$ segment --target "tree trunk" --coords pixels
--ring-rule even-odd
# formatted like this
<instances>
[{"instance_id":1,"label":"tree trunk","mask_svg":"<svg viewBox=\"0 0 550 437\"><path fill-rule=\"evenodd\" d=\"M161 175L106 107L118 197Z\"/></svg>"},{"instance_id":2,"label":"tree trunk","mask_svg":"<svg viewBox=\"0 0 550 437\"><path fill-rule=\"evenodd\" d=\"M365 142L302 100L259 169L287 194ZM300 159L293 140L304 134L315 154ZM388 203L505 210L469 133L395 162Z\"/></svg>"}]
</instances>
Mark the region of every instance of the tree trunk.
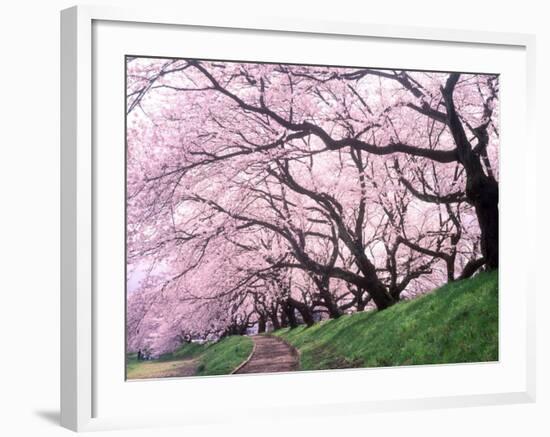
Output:
<instances>
[{"instance_id":1,"label":"tree trunk","mask_svg":"<svg viewBox=\"0 0 550 437\"><path fill-rule=\"evenodd\" d=\"M264 316L260 316L260 317L258 321L258 333L265 333L266 331L266 320Z\"/></svg>"},{"instance_id":2,"label":"tree trunk","mask_svg":"<svg viewBox=\"0 0 550 437\"><path fill-rule=\"evenodd\" d=\"M460 280L465 279L470 277L480 268L485 264L485 259L483 258L478 258L480 259L475 259L471 260L465 265L463 270L459 278Z\"/></svg>"},{"instance_id":3,"label":"tree trunk","mask_svg":"<svg viewBox=\"0 0 550 437\"><path fill-rule=\"evenodd\" d=\"M309 308L297 308L300 313L305 324L309 327L313 325L314 323L313 315Z\"/></svg>"},{"instance_id":4,"label":"tree trunk","mask_svg":"<svg viewBox=\"0 0 550 437\"><path fill-rule=\"evenodd\" d=\"M308 306L304 303L290 298L289 303L292 307L297 309L301 316L304 322L308 327L313 325L314 321L312 312Z\"/></svg>"},{"instance_id":5,"label":"tree trunk","mask_svg":"<svg viewBox=\"0 0 550 437\"><path fill-rule=\"evenodd\" d=\"M325 285L319 285L319 292L321 297L323 301L324 306L327 308L330 318L335 319L339 318L342 314L335 301L327 286Z\"/></svg>"},{"instance_id":6,"label":"tree trunk","mask_svg":"<svg viewBox=\"0 0 550 437\"><path fill-rule=\"evenodd\" d=\"M474 206L478 220L481 232L481 250L487 266L490 269L497 269L499 262L499 244L498 240L499 232L499 216L498 205L499 191L498 184L495 180L484 175L480 175L476 177L468 178L466 193L470 202Z\"/></svg>"},{"instance_id":7,"label":"tree trunk","mask_svg":"<svg viewBox=\"0 0 550 437\"><path fill-rule=\"evenodd\" d=\"M271 321L272 321L274 331L275 330L277 330L281 328L281 325L278 318L276 313L271 313L270 316Z\"/></svg>"},{"instance_id":8,"label":"tree trunk","mask_svg":"<svg viewBox=\"0 0 550 437\"><path fill-rule=\"evenodd\" d=\"M455 279L455 256L451 256L444 261L446 261L447 271L447 282L453 282Z\"/></svg>"},{"instance_id":9,"label":"tree trunk","mask_svg":"<svg viewBox=\"0 0 550 437\"><path fill-rule=\"evenodd\" d=\"M490 174L486 176L481 163L479 153L475 153L470 142L467 137L461 120L456 111L453 99L453 92L460 77L460 73L453 73L449 77L442 91L447 111L447 118L450 131L457 147L458 159L465 168L467 177L466 186L466 195L470 203L474 206L481 232L481 248L483 256L489 269L498 269L499 258L498 239L499 218L498 213L498 204L499 190L498 183ZM487 126L477 130L477 136L479 143L477 147L482 151L487 147L488 141Z\"/></svg>"},{"instance_id":10,"label":"tree trunk","mask_svg":"<svg viewBox=\"0 0 550 437\"><path fill-rule=\"evenodd\" d=\"M374 302L378 310L383 310L391 306L397 302L392 296L386 289L383 284L379 281L371 283L365 283L363 288L366 289Z\"/></svg>"},{"instance_id":11,"label":"tree trunk","mask_svg":"<svg viewBox=\"0 0 550 437\"><path fill-rule=\"evenodd\" d=\"M366 306L361 294L360 293L357 297L356 310L357 312L361 312L364 311L365 307Z\"/></svg>"},{"instance_id":12,"label":"tree trunk","mask_svg":"<svg viewBox=\"0 0 550 437\"><path fill-rule=\"evenodd\" d=\"M289 326L289 322L286 314L284 310L284 308L281 312L280 321L280 326L281 328L285 328Z\"/></svg>"},{"instance_id":13,"label":"tree trunk","mask_svg":"<svg viewBox=\"0 0 550 437\"><path fill-rule=\"evenodd\" d=\"M294 310L294 306L292 306L288 301L283 304L282 308L287 320L290 327L292 329L296 328L298 325Z\"/></svg>"}]
</instances>

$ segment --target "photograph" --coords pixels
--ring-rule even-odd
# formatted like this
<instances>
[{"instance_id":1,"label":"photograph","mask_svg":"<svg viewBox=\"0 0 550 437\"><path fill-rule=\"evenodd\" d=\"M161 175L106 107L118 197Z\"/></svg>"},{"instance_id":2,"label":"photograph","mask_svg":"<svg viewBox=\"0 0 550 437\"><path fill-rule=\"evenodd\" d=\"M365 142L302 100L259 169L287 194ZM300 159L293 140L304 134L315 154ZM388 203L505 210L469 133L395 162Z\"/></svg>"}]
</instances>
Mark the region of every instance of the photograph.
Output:
<instances>
[{"instance_id":1,"label":"photograph","mask_svg":"<svg viewBox=\"0 0 550 437\"><path fill-rule=\"evenodd\" d=\"M126 268L125 312L126 380L131 380L426 365L499 362L499 74L492 72L411 70L389 66L346 66L149 56L125 55L125 113L125 238Z\"/></svg>"},{"instance_id":2,"label":"photograph","mask_svg":"<svg viewBox=\"0 0 550 437\"><path fill-rule=\"evenodd\" d=\"M33 0L7 3L3 9L2 128L2 291L2 435L9 437L62 437L84 433L98 437L324 437L374 435L407 437L550 436L550 344L549 289L550 146L546 133L550 112L550 28L544 2L520 3L468 0L446 4L435 0L378 2L281 0L264 6L253 0L183 2L134 0L101 0L91 3Z\"/></svg>"}]
</instances>

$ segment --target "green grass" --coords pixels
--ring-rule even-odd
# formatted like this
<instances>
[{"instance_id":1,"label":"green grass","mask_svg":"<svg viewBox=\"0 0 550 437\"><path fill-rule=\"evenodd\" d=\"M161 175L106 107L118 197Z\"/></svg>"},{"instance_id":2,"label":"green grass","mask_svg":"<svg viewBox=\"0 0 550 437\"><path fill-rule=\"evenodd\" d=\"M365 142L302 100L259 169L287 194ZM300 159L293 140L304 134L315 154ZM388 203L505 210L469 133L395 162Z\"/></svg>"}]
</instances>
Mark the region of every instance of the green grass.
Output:
<instances>
[{"instance_id":1,"label":"green grass","mask_svg":"<svg viewBox=\"0 0 550 437\"><path fill-rule=\"evenodd\" d=\"M372 311L343 316L338 319L321 322L309 327L301 326L294 329L284 328L273 333L297 348L301 352L300 370L312 370L357 367L369 367L494 361L498 361L498 271L478 274L473 278L448 284L433 292L417 299L401 302L381 312Z\"/></svg>"},{"instance_id":2,"label":"green grass","mask_svg":"<svg viewBox=\"0 0 550 437\"><path fill-rule=\"evenodd\" d=\"M253 342L249 337L241 336L231 336L224 339L207 347L201 355L197 375L217 375L228 374L247 358L252 351L253 346Z\"/></svg>"},{"instance_id":3,"label":"green grass","mask_svg":"<svg viewBox=\"0 0 550 437\"><path fill-rule=\"evenodd\" d=\"M165 361L180 360L185 359L194 358L201 354L209 347L214 343L207 342L209 343L198 344L200 343L187 343L183 345L175 351L170 353L165 354L159 357L158 361Z\"/></svg>"},{"instance_id":4,"label":"green grass","mask_svg":"<svg viewBox=\"0 0 550 437\"><path fill-rule=\"evenodd\" d=\"M228 374L249 356L252 350L253 342L249 337L239 336L230 336L222 339L218 342L210 342L202 344L194 343L185 344L172 353L163 355L156 360L138 361L136 354L127 354L127 379L141 379L198 375L202 376Z\"/></svg>"}]
</instances>

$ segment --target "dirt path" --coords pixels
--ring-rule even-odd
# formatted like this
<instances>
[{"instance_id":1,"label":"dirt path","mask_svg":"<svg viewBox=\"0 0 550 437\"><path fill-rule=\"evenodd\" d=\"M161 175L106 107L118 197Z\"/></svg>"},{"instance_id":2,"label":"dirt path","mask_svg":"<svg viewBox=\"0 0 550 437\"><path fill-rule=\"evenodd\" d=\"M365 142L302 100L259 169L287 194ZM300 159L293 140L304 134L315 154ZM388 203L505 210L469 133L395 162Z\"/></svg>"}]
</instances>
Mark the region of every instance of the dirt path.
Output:
<instances>
[{"instance_id":1,"label":"dirt path","mask_svg":"<svg viewBox=\"0 0 550 437\"><path fill-rule=\"evenodd\" d=\"M247 363L236 372L237 374L258 373L289 372L298 369L299 360L297 351L286 343L276 337L259 335L251 337L254 342L255 348L251 358Z\"/></svg>"}]
</instances>

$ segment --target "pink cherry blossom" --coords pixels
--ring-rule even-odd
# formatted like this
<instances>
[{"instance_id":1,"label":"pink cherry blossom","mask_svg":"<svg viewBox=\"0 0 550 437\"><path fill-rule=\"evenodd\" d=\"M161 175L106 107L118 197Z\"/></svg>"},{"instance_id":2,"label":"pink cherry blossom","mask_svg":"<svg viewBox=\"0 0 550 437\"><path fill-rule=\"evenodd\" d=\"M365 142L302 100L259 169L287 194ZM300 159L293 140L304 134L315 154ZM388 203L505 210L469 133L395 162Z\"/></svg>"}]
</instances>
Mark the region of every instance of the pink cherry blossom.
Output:
<instances>
[{"instance_id":1,"label":"pink cherry blossom","mask_svg":"<svg viewBox=\"0 0 550 437\"><path fill-rule=\"evenodd\" d=\"M201 61L190 59L131 58L127 60L127 176L128 348L157 354L172 350L184 341L244 333L251 327L294 325L370 308L385 309L401 299L411 298L450 281L473 275L477 270L498 268L498 103L499 83L496 75L421 72L377 69Z\"/></svg>"}]
</instances>

